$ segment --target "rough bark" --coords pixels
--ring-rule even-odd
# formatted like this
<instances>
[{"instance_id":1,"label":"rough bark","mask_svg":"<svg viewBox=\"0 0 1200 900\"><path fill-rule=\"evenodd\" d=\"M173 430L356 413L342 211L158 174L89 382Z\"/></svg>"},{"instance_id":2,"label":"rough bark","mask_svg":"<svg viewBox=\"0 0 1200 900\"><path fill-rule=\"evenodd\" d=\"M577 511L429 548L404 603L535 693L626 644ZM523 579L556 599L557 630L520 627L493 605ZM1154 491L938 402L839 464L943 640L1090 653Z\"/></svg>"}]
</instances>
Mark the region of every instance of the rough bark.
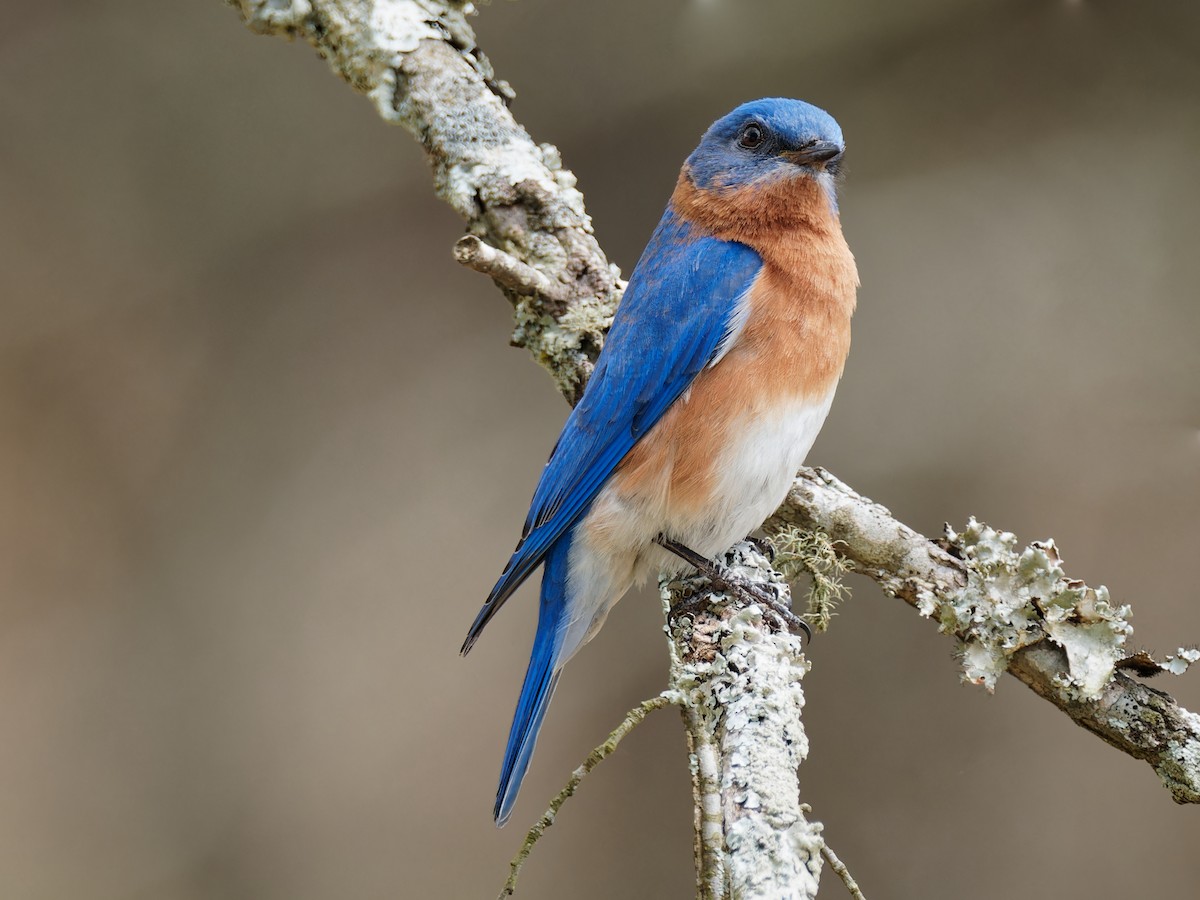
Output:
<instances>
[{"instance_id":1,"label":"rough bark","mask_svg":"<svg viewBox=\"0 0 1200 900\"><path fill-rule=\"evenodd\" d=\"M737 598L698 577L662 583L671 650L670 680L681 704L691 746L697 817L697 885L700 898L794 898L816 896L821 871L823 843L820 824L808 821L801 797L799 770L809 750L802 717L804 702L802 680L809 667L800 640L757 604L742 605ZM729 572L765 587L786 603L791 591L754 544L743 541L727 552L722 562Z\"/></svg>"},{"instance_id":2,"label":"rough bark","mask_svg":"<svg viewBox=\"0 0 1200 900\"><path fill-rule=\"evenodd\" d=\"M617 268L609 263L596 241L572 172L562 167L557 149L549 144L536 144L507 108L514 95L508 84L496 78L467 21L471 3L430 0L227 0L255 32L302 39L313 45L336 73L371 99L382 118L407 129L424 147L437 194L465 220L469 233L456 250L459 260L493 277L517 310L513 344L528 349L551 374L561 392L574 403L595 361L623 288Z\"/></svg>"}]
</instances>

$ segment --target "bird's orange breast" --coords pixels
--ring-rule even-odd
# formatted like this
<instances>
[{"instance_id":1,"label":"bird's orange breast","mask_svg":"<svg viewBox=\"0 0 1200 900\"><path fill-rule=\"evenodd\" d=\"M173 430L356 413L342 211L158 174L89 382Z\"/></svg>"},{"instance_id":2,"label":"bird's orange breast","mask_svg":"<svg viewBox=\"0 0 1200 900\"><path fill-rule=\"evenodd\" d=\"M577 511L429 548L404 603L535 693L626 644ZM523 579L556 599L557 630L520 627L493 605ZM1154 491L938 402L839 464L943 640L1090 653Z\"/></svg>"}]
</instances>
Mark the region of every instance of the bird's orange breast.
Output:
<instances>
[{"instance_id":1,"label":"bird's orange breast","mask_svg":"<svg viewBox=\"0 0 1200 900\"><path fill-rule=\"evenodd\" d=\"M858 280L855 264L824 189L807 177L761 186L753 195L741 190L724 194L698 190L684 174L672 199L678 213L711 235L748 244L763 258L763 268L743 302L749 305L743 328L719 363L700 372L688 390L632 449L618 467L611 484L626 499L667 504L674 515L701 514L713 497L723 448L731 446L749 427L809 404L826 404L843 370L850 343L850 319L855 306Z\"/></svg>"}]
</instances>

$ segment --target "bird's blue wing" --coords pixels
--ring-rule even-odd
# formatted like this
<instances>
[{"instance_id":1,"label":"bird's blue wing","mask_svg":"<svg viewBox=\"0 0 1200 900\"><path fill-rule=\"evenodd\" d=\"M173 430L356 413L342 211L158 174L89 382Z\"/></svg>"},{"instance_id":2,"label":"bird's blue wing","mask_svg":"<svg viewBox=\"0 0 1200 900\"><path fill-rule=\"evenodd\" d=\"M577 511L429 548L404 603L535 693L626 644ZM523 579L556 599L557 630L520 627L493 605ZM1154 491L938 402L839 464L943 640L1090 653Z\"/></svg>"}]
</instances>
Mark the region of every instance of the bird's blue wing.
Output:
<instances>
[{"instance_id":1,"label":"bird's blue wing","mask_svg":"<svg viewBox=\"0 0 1200 900\"><path fill-rule=\"evenodd\" d=\"M466 653L497 609L542 561L552 545L580 518L615 468L642 435L651 428L712 358L731 326L738 299L749 289L762 266L761 258L746 245L699 236L668 209L633 273L593 373L581 399L569 417L534 494L523 537L468 633L462 652Z\"/></svg>"}]
</instances>

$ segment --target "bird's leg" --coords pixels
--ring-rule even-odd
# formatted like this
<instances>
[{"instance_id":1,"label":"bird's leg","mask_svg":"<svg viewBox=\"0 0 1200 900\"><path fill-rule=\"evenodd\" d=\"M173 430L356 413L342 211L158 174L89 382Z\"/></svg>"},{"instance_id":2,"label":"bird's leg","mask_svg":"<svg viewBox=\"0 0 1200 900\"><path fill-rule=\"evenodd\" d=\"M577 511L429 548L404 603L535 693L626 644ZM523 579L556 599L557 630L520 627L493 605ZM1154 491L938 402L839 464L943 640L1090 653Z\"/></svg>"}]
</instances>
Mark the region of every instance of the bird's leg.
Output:
<instances>
[{"instance_id":1,"label":"bird's leg","mask_svg":"<svg viewBox=\"0 0 1200 900\"><path fill-rule=\"evenodd\" d=\"M664 535L659 534L654 541L693 566L699 572L707 577L714 583L725 583L720 577L716 564L682 544L666 539ZM692 598L677 602L672 608L672 612L693 614L699 611L708 602L702 593Z\"/></svg>"},{"instance_id":2,"label":"bird's leg","mask_svg":"<svg viewBox=\"0 0 1200 900\"><path fill-rule=\"evenodd\" d=\"M811 629L805 621L763 587L738 576L718 564L660 533L654 540L658 544L696 568L698 572L715 584L729 590L748 603L760 603L776 614L794 632L801 631L811 640Z\"/></svg>"}]
</instances>

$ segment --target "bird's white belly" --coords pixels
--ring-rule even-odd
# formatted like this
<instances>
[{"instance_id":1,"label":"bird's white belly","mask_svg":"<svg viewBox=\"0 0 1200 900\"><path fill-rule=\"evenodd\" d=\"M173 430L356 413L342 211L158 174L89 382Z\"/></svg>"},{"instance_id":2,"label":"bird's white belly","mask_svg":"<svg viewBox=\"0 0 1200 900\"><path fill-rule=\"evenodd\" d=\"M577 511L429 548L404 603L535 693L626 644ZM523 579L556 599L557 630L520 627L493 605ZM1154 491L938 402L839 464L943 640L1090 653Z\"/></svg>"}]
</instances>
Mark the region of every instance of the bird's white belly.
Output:
<instances>
[{"instance_id":1,"label":"bird's white belly","mask_svg":"<svg viewBox=\"0 0 1200 900\"><path fill-rule=\"evenodd\" d=\"M675 540L710 558L717 556L758 528L783 502L796 473L802 465L824 422L832 402L834 391L830 390L827 396L819 400L799 399L770 413L757 415L730 428L730 436L714 467L716 475L712 496L702 516L679 519L668 515L662 530Z\"/></svg>"},{"instance_id":2,"label":"bird's white belly","mask_svg":"<svg viewBox=\"0 0 1200 900\"><path fill-rule=\"evenodd\" d=\"M788 489L820 430L833 400L833 388L822 400L794 400L767 413L758 412L726 425L728 437L714 462L715 477L711 491L699 511L681 512L670 498L671 471L669 467L657 475L659 480L638 497L626 497L610 483L602 489L575 534L570 555L569 614L562 623L564 661L599 630L610 608L631 585L662 572L680 572L688 565L653 541L661 533L708 558L715 558L759 527L785 499Z\"/></svg>"}]
</instances>

